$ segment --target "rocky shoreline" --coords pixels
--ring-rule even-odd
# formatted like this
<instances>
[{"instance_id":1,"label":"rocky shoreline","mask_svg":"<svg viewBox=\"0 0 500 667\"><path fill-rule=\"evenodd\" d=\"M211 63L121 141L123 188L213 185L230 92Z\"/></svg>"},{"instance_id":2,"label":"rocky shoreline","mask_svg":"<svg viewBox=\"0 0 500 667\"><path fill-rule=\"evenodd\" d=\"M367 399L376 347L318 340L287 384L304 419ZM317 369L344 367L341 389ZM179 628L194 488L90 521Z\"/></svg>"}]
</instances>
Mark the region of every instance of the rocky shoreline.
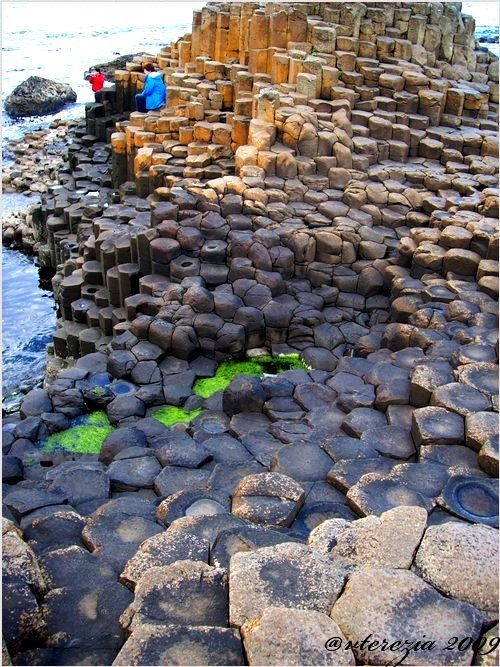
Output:
<instances>
[{"instance_id":1,"label":"rocky shoreline","mask_svg":"<svg viewBox=\"0 0 500 667\"><path fill-rule=\"evenodd\" d=\"M42 194L26 219L4 221L4 239L37 253L41 265L57 269L52 286L61 311L44 388L29 393L3 425L4 539L4 639L13 664L252 664L390 664L401 653L360 647L365 636L395 640L430 638L435 645L411 650L406 664L447 664L449 637L471 638L466 648L453 651L454 664L496 664L498 626L498 60L474 43L474 22L453 3L393 6L355 3L240 5L212 3L194 15L192 33L164 48L154 60L167 82L167 106L143 115L131 107L143 81L141 55L115 73L115 86L86 108L86 121L26 138L12 147L17 161L4 175L6 185ZM353 644L338 653L324 648L331 636ZM69 140L64 151L50 149L52 140ZM476 647L482 636L489 653Z\"/></svg>"},{"instance_id":2,"label":"rocky shoreline","mask_svg":"<svg viewBox=\"0 0 500 667\"><path fill-rule=\"evenodd\" d=\"M2 189L4 194L18 193L28 195L47 193L50 187L59 185L60 172L68 165L67 144L71 141L72 130L78 125L78 121L56 120L46 129L41 129L26 133L19 139L12 140L4 147L8 163L2 167ZM2 215L2 244L30 255L38 255L40 235L32 216L32 207L30 205L23 210L15 210Z\"/></svg>"}]
</instances>

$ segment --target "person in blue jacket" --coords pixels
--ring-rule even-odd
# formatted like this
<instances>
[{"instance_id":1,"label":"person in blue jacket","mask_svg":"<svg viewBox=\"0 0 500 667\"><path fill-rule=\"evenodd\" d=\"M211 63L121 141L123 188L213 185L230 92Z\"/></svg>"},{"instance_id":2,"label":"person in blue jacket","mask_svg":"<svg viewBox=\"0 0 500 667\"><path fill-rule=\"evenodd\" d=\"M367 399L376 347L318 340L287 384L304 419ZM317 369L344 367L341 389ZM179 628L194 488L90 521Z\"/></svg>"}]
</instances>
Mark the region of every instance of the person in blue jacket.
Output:
<instances>
[{"instance_id":1,"label":"person in blue jacket","mask_svg":"<svg viewBox=\"0 0 500 667\"><path fill-rule=\"evenodd\" d=\"M148 63L144 65L145 83L143 91L135 96L136 102L136 108L138 112L144 112L157 109L163 106L166 100L166 88L163 79L163 72L154 72L154 64Z\"/></svg>"}]
</instances>

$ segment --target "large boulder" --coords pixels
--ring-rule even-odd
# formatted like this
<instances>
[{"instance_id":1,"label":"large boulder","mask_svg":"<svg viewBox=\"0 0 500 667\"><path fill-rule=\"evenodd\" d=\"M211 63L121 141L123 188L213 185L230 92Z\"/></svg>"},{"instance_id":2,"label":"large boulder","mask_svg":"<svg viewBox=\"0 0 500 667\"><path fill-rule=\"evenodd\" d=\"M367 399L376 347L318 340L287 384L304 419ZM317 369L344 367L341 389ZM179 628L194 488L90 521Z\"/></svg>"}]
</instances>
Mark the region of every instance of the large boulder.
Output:
<instances>
[{"instance_id":1,"label":"large boulder","mask_svg":"<svg viewBox=\"0 0 500 667\"><path fill-rule=\"evenodd\" d=\"M76 94L69 85L36 76L31 76L16 87L13 91L7 98L5 102L5 108L8 114L14 117L42 115L57 112L69 103L75 102L77 98Z\"/></svg>"}]
</instances>

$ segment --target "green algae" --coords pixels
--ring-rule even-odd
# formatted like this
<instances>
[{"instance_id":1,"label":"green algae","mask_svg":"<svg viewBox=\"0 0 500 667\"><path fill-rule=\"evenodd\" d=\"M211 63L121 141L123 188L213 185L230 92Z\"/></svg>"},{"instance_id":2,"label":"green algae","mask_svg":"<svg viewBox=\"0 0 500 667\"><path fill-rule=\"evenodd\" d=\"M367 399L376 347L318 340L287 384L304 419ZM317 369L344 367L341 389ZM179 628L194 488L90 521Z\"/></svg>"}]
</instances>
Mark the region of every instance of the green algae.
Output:
<instances>
[{"instance_id":1,"label":"green algae","mask_svg":"<svg viewBox=\"0 0 500 667\"><path fill-rule=\"evenodd\" d=\"M98 386L95 386L90 389L90 393L97 397L101 397L105 395L106 394L106 390L102 387Z\"/></svg>"},{"instance_id":2,"label":"green algae","mask_svg":"<svg viewBox=\"0 0 500 667\"><path fill-rule=\"evenodd\" d=\"M234 378L240 375L251 375L259 378L266 373L273 374L292 369L307 369L306 365L301 361L298 354L287 354L274 357L264 356L242 361L227 361L220 364L214 377L198 379L194 385L194 393L203 398L208 398L215 393L226 388ZM42 451L49 452L61 449L78 454L99 454L103 441L115 429L111 425L105 412L97 411L78 418L71 427L63 431L50 435L42 446ZM151 416L167 427L180 423L190 423L201 411L201 407L187 412L183 408L172 406L165 406L155 411Z\"/></svg>"},{"instance_id":3,"label":"green algae","mask_svg":"<svg viewBox=\"0 0 500 667\"><path fill-rule=\"evenodd\" d=\"M43 451L49 452L61 449L71 452L81 454L99 454L104 439L114 430L109 421L106 413L98 411L85 416L79 419L77 424L63 431L51 434L42 447Z\"/></svg>"},{"instance_id":4,"label":"green algae","mask_svg":"<svg viewBox=\"0 0 500 667\"><path fill-rule=\"evenodd\" d=\"M216 373L213 377L198 379L195 383L193 389L195 394L203 398L208 398L218 391L224 390L237 375L250 375L260 377L262 374L262 367L254 360L247 361L230 361L222 362L218 367Z\"/></svg>"},{"instance_id":5,"label":"green algae","mask_svg":"<svg viewBox=\"0 0 500 667\"><path fill-rule=\"evenodd\" d=\"M195 395L205 399L226 388L234 378L240 375L251 375L259 378L265 373L276 373L294 368L308 369L300 359L298 354L287 354L274 357L264 356L243 361L234 360L222 362L218 367L214 377L197 379L193 388ZM173 406L166 406L155 411L152 416L164 425L169 427L177 423L188 423L201 412L201 408L189 411Z\"/></svg>"},{"instance_id":6,"label":"green algae","mask_svg":"<svg viewBox=\"0 0 500 667\"><path fill-rule=\"evenodd\" d=\"M177 423L188 423L193 419L201 412L201 407L190 411L187 411L182 408L171 406L166 406L155 411L151 416L165 426L169 427Z\"/></svg>"},{"instance_id":7,"label":"green algae","mask_svg":"<svg viewBox=\"0 0 500 667\"><path fill-rule=\"evenodd\" d=\"M297 353L291 353L287 354L283 354L272 357L273 356L263 356L256 359L257 362L262 365L265 373L271 373L276 374L288 370L300 369L301 370L310 370L310 368L302 361Z\"/></svg>"},{"instance_id":8,"label":"green algae","mask_svg":"<svg viewBox=\"0 0 500 667\"><path fill-rule=\"evenodd\" d=\"M239 375L249 375L260 377L265 373L274 374L287 370L296 369L307 369L307 367L300 359L297 353L279 355L274 357L268 356L263 356L244 361L228 361L221 363L218 367L215 375L210 378L203 378L196 381L193 388L195 394L203 398L208 398L216 392L224 390L230 383L233 379Z\"/></svg>"}]
</instances>

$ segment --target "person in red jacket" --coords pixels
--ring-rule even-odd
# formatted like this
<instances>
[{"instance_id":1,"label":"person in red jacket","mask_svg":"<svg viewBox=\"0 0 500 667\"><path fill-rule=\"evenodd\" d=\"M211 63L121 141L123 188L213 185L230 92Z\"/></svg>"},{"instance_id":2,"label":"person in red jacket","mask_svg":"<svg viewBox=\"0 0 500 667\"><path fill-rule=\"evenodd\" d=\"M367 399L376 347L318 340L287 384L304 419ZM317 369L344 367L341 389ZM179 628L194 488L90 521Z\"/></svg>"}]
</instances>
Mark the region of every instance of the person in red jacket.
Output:
<instances>
[{"instance_id":1,"label":"person in red jacket","mask_svg":"<svg viewBox=\"0 0 500 667\"><path fill-rule=\"evenodd\" d=\"M92 68L88 76L86 77L90 84L94 93L96 93L102 89L104 85L105 80L105 76L101 72L100 68Z\"/></svg>"}]
</instances>

